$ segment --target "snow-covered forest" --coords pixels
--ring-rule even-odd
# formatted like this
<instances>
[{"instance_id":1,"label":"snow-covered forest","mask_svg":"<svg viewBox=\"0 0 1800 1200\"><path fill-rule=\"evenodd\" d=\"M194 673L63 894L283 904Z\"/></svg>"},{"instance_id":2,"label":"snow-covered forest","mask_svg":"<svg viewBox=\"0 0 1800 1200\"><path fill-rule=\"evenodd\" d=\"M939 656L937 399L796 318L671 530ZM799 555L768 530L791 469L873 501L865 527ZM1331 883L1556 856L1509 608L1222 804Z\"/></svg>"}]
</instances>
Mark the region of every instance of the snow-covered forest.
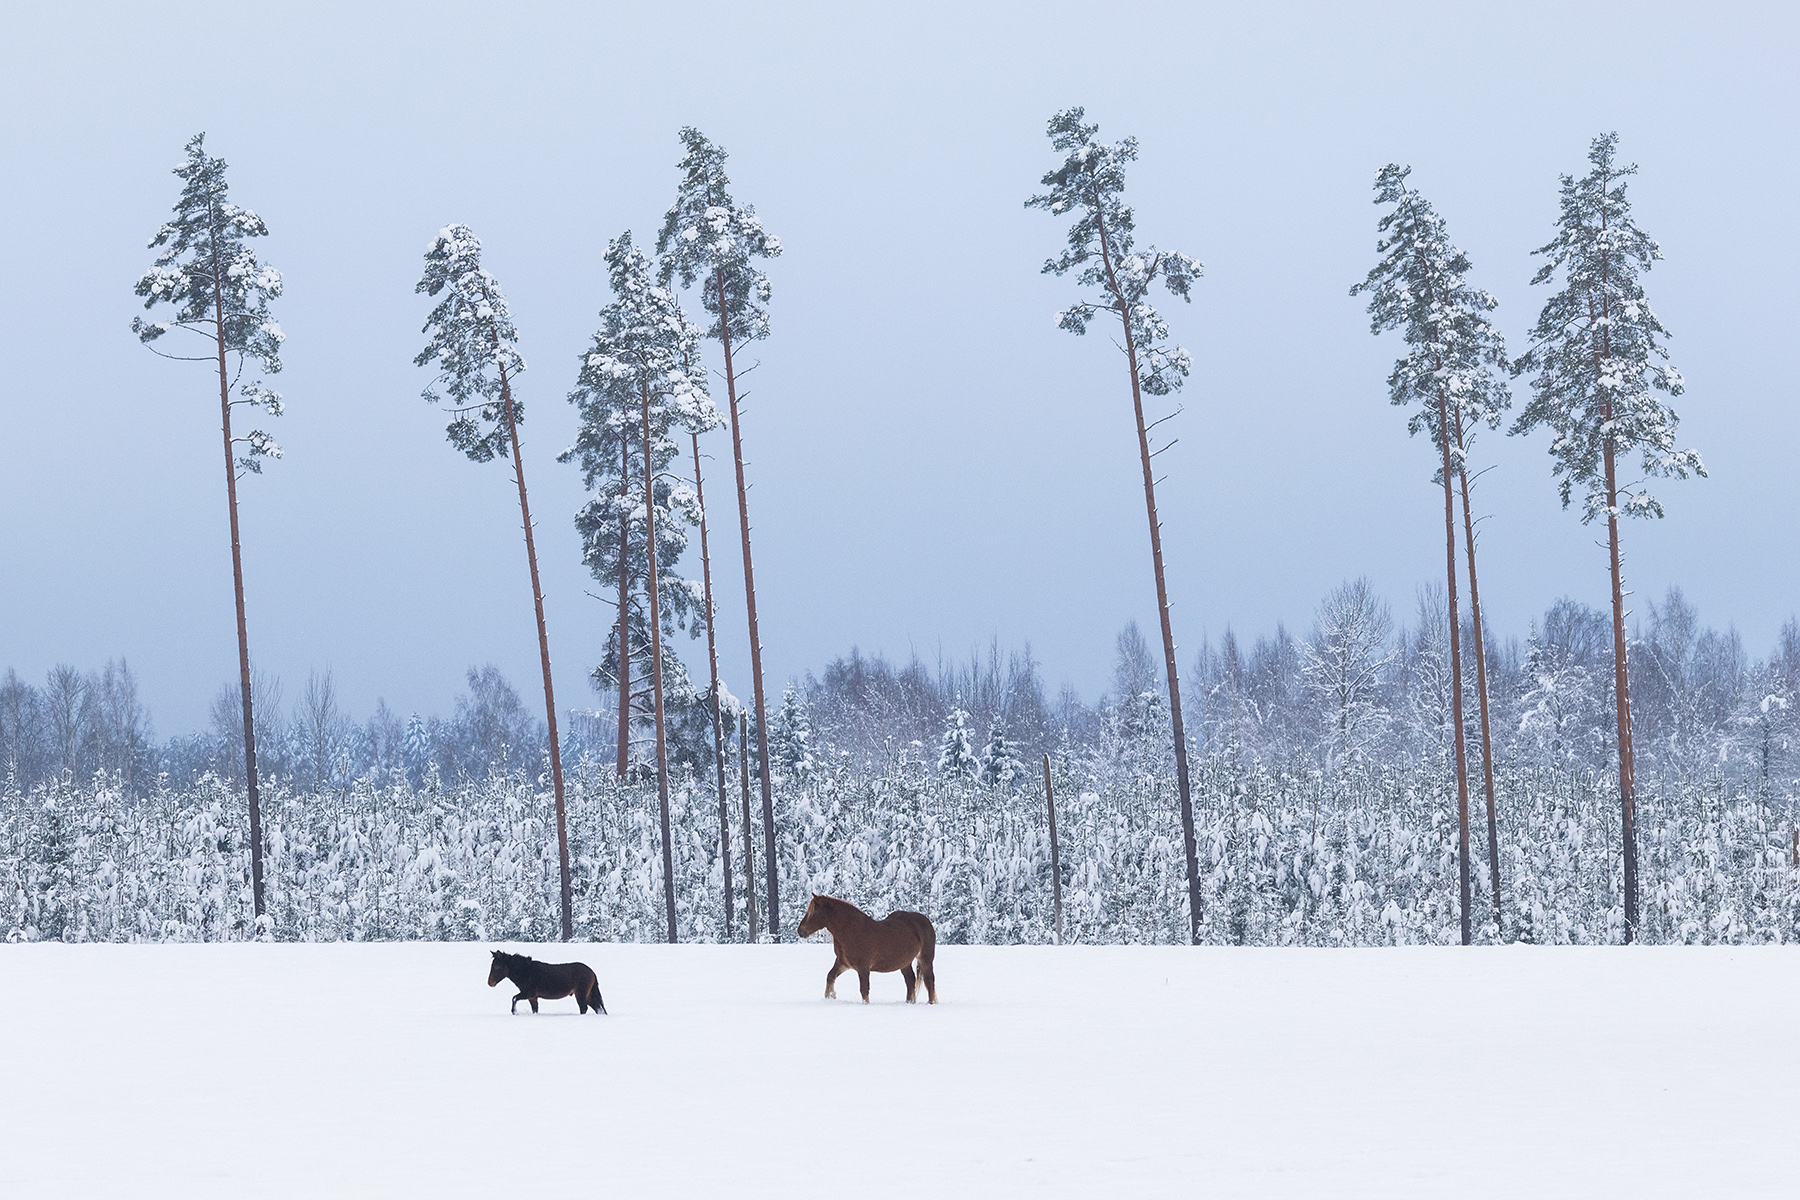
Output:
<instances>
[{"instance_id":1,"label":"snow-covered forest","mask_svg":"<svg viewBox=\"0 0 1800 1200\"><path fill-rule=\"evenodd\" d=\"M453 447L475 464L503 463L516 488L542 675L541 709L492 666L474 666L450 716L345 713L329 671L292 693L252 669L237 490L282 450L249 416L280 417L286 402L261 378L281 371L283 278L250 244L270 229L228 196L227 166L195 135L175 171L184 188L135 292L160 319L131 321L137 339L163 358L216 366L237 618L238 678L216 696L210 729L158 742L127 663L0 681L0 930L14 940L503 938L778 939L813 889L932 914L946 940L1355 945L1430 942L1788 941L1800 937L1800 623L1760 658L1671 590L1628 622L1620 518L1663 515L1649 481L1707 474L1665 400L1686 390L1641 281L1662 251L1632 218L1616 133L1591 141L1586 175L1561 177L1561 216L1534 283L1553 285L1527 351L1512 359L1445 221L1397 163L1375 174L1377 265L1348 294L1365 295L1372 333L1401 335L1387 397L1427 439L1442 496L1445 572L1398 612L1360 577L1331 590L1304 629L1202 638L1198 654L1178 654L1152 458L1174 443L1159 427L1196 364L1150 296L1189 302L1204 273L1199 259L1143 239L1124 188L1137 140L1103 141L1078 106L1046 123L1055 163L1025 204L1057 221L1065 243L1041 272L1065 280L1061 330L1116 339L1142 476L1158 627L1118 633L1112 687L1096 700L1051 694L1029 648L900 665L853 651L772 696L762 663L740 398L746 350L771 335L774 288L762 265L783 252L752 206L733 198L724 149L687 126L671 204L652 243L624 231L606 242L609 301L571 375L580 432L556 461L577 466L587 498L573 518L583 561L613 612L603 659L587 670L597 706L559 704L525 468L522 337L474 229L451 223L430 241L415 291L432 302L415 359ZM1551 430L1551 475L1566 506L1607 531L1611 611L1566 599L1505 638L1483 617L1476 564L1476 435L1503 426L1520 375L1532 393L1509 431ZM715 597L700 438L728 429L734 483L749 664L720 664L715 627L736 605ZM714 506L710 531L729 540L729 506Z\"/></svg>"},{"instance_id":2,"label":"snow-covered forest","mask_svg":"<svg viewBox=\"0 0 1800 1200\"><path fill-rule=\"evenodd\" d=\"M1088 942L1183 942L1185 891L1166 704L1153 652L1134 625L1117 635L1113 688L1096 701L1049 693L1030 650L990 649L961 661L894 663L852 652L787 689L770 726L783 913L801 912L809 889L855 895L871 909L916 908L936 914L946 941L1046 942L1054 935L1043 755L1056 795L1066 939ZM1192 659L1189 721L1205 906L1202 937L1212 943L1351 945L1456 941L1456 872L1443 607L1428 588L1400 615L1354 580L1324 598L1309 629L1212 638ZM340 710L329 675L293 690L261 680L270 938L554 938L557 923L557 857L543 727L497 671L481 669L448 717L397 716L382 706L360 723ZM0 925L12 939L207 940L253 937L235 690L221 691L213 730L156 741L127 666L86 673L60 667L39 685L8 672L0 689ZM1800 937L1800 878L1792 859L1800 769L1800 625L1790 621L1772 652L1759 658L1671 591L1638 622L1632 644L1647 942L1790 941ZM1610 647L1605 613L1565 600L1518 638L1489 639L1504 911L1480 938L1588 943L1620 940L1617 786L1610 772ZM617 778L615 728L603 703L567 713L570 834L578 937L660 941L663 900L654 767L638 744L627 779ZM703 707L674 717L671 820L681 938L746 938L741 756L726 756L734 922L727 932L715 773ZM1354 693L1335 685L1349 674L1369 681Z\"/></svg>"}]
</instances>

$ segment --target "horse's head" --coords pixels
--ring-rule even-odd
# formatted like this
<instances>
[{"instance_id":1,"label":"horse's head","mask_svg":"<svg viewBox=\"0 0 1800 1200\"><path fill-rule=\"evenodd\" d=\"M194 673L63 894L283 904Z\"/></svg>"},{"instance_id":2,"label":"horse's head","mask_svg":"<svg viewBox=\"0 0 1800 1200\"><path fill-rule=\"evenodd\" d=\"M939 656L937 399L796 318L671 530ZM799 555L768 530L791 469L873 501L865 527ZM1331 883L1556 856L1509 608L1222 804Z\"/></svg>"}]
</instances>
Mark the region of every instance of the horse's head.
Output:
<instances>
[{"instance_id":1,"label":"horse's head","mask_svg":"<svg viewBox=\"0 0 1800 1200\"><path fill-rule=\"evenodd\" d=\"M493 961L488 979L488 986L493 987L498 985L507 975L513 956L497 950L492 952Z\"/></svg>"},{"instance_id":2,"label":"horse's head","mask_svg":"<svg viewBox=\"0 0 1800 1200\"><path fill-rule=\"evenodd\" d=\"M826 926L826 910L830 900L814 893L798 928L799 933L802 938L808 937Z\"/></svg>"}]
</instances>

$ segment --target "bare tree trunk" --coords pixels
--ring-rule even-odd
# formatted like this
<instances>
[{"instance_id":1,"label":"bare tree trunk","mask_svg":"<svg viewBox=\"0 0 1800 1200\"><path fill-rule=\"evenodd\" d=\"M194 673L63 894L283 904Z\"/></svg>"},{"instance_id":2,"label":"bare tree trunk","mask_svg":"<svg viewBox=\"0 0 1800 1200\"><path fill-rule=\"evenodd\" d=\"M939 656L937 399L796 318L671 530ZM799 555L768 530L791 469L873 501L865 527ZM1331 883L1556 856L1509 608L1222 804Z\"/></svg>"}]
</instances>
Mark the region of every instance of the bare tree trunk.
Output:
<instances>
[{"instance_id":1,"label":"bare tree trunk","mask_svg":"<svg viewBox=\"0 0 1800 1200\"><path fill-rule=\"evenodd\" d=\"M739 770L741 790L744 867L746 886L747 941L754 943L758 940L758 917L755 885L748 762L747 720L741 712L739 716L740 750Z\"/></svg>"},{"instance_id":2,"label":"bare tree trunk","mask_svg":"<svg viewBox=\"0 0 1800 1200\"><path fill-rule=\"evenodd\" d=\"M1448 405L1440 391L1438 402L1440 421L1439 429L1445 510L1448 608L1449 622L1449 652L1452 668L1452 733L1457 786L1460 918L1461 943L1466 946L1472 943L1471 908L1471 884L1467 770L1462 701L1462 665L1460 653L1460 628L1456 584L1453 492Z\"/></svg>"},{"instance_id":3,"label":"bare tree trunk","mask_svg":"<svg viewBox=\"0 0 1800 1200\"><path fill-rule=\"evenodd\" d=\"M216 246L218 230L214 229L213 275L218 369L221 391L222 422L240 669L240 681L250 832L253 905L254 916L260 921L265 913L263 846L253 713L252 682L247 633L247 620L242 569L234 455L222 304L222 290Z\"/></svg>"},{"instance_id":4,"label":"bare tree trunk","mask_svg":"<svg viewBox=\"0 0 1800 1200\"><path fill-rule=\"evenodd\" d=\"M1485 670L1485 642L1476 568L1476 547L1470 503L1470 482L1463 427L1463 416L1459 408L1456 417L1457 447L1462 460L1459 479L1465 528L1465 546L1469 575L1481 737L1482 762L1484 774L1491 891L1494 921L1497 929L1501 927L1503 914L1497 832L1497 810L1490 726L1489 696Z\"/></svg>"},{"instance_id":5,"label":"bare tree trunk","mask_svg":"<svg viewBox=\"0 0 1800 1200\"><path fill-rule=\"evenodd\" d=\"M503 362L500 366L503 408L515 468L534 602L545 698L549 751L552 772L560 870L561 937L565 942L573 937L571 874L567 835L564 785L544 607L520 448L506 367Z\"/></svg>"},{"instance_id":6,"label":"bare tree trunk","mask_svg":"<svg viewBox=\"0 0 1800 1200\"><path fill-rule=\"evenodd\" d=\"M1146 425L1143 413L1135 353L1127 320L1126 336L1152 550L1152 555L1169 693L1188 889L1191 943L1198 944L1200 939L1201 903L1196 841L1191 803L1190 780L1177 666L1177 648L1174 638L1167 592Z\"/></svg>"},{"instance_id":7,"label":"bare tree trunk","mask_svg":"<svg viewBox=\"0 0 1800 1200\"><path fill-rule=\"evenodd\" d=\"M1063 916L1060 879L1060 865L1055 808L1048 753L1043 757L1046 799L1048 812L1053 889L1053 906L1056 944L1060 946L1063 941Z\"/></svg>"},{"instance_id":8,"label":"bare tree trunk","mask_svg":"<svg viewBox=\"0 0 1800 1200\"><path fill-rule=\"evenodd\" d=\"M665 733L658 589L658 570L653 488L655 475L652 457L649 416L650 403L649 392L646 387L643 391L642 423L644 450L644 480L647 528L646 536L648 608L652 671L651 678L655 733L655 745L667 928L667 940L671 943L678 941L674 881Z\"/></svg>"},{"instance_id":9,"label":"bare tree trunk","mask_svg":"<svg viewBox=\"0 0 1800 1200\"><path fill-rule=\"evenodd\" d=\"M767 730L765 695L754 580L743 451L729 327L729 305L722 270L714 270L718 297L721 341L723 349L741 530L755 718L759 733L758 746L765 856L768 928L773 941L781 941L779 910L778 877Z\"/></svg>"},{"instance_id":10,"label":"bare tree trunk","mask_svg":"<svg viewBox=\"0 0 1800 1200\"><path fill-rule=\"evenodd\" d=\"M1618 732L1619 776L1622 811L1622 837L1626 944L1635 941L1639 922L1638 881L1635 824L1634 758L1631 729L1622 563L1617 522L1614 443L1608 437L1604 451L1608 509L1607 513L1613 617L1616 715ZM1611 422L1611 408L1607 404L1606 419Z\"/></svg>"},{"instance_id":11,"label":"bare tree trunk","mask_svg":"<svg viewBox=\"0 0 1800 1200\"><path fill-rule=\"evenodd\" d=\"M618 678L619 700L616 773L619 780L626 777L629 763L631 662L629 647L629 581L628 534L629 512L623 501L629 496L629 471L630 459L627 441L621 430L621 503L619 551L619 586L617 639L619 660Z\"/></svg>"},{"instance_id":12,"label":"bare tree trunk","mask_svg":"<svg viewBox=\"0 0 1800 1200\"><path fill-rule=\"evenodd\" d=\"M1635 818L1634 758L1631 731L1622 562L1618 530L1614 440L1609 434L1603 442L1615 659L1615 702L1618 733L1619 779L1621 798L1625 939L1628 945L1636 939L1639 916ZM1600 339L1596 344L1595 376L1603 377L1610 358L1610 310L1605 286L1608 282L1608 259L1601 257ZM1613 413L1609 393L1602 388L1603 418L1610 429ZM1591 296L1589 303L1590 318L1593 312ZM1602 229L1607 227L1603 214Z\"/></svg>"},{"instance_id":13,"label":"bare tree trunk","mask_svg":"<svg viewBox=\"0 0 1800 1200\"><path fill-rule=\"evenodd\" d=\"M711 712L714 742L718 803L723 894L726 938L732 938L734 917L731 866L731 845L726 788L723 729L720 708L720 689L714 618L715 614L711 584L707 526L698 438L697 433L691 434L696 492L700 513L699 531L703 570L703 595L705 607L712 703Z\"/></svg>"},{"instance_id":14,"label":"bare tree trunk","mask_svg":"<svg viewBox=\"0 0 1800 1200\"><path fill-rule=\"evenodd\" d=\"M1177 647L1174 639L1166 585L1155 491L1134 339L1126 302L1112 266L1107 232L1103 223L1097 223L1107 277L1123 326L1125 350L1127 354L1146 501L1154 573L1170 703L1188 887L1191 944L1200 941L1201 902L1196 840L1192 813L1189 770L1177 666Z\"/></svg>"}]
</instances>

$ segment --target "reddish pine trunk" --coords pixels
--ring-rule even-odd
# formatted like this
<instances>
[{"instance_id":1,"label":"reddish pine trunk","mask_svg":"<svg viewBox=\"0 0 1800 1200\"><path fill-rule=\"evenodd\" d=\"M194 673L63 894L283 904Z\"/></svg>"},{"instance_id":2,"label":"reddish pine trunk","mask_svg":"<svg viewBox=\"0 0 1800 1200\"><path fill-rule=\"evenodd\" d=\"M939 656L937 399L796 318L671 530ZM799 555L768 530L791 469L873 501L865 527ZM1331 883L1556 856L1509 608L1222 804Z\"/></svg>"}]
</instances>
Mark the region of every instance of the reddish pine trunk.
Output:
<instances>
[{"instance_id":1,"label":"reddish pine trunk","mask_svg":"<svg viewBox=\"0 0 1800 1200\"><path fill-rule=\"evenodd\" d=\"M700 511L699 531L703 570L703 596L705 608L712 703L712 721L715 755L725 926L727 940L732 937L734 916L731 868L731 845L726 788L723 733L720 709L720 691L706 514L697 434L691 434L696 495Z\"/></svg>"},{"instance_id":2,"label":"reddish pine trunk","mask_svg":"<svg viewBox=\"0 0 1800 1200\"><path fill-rule=\"evenodd\" d=\"M621 432L621 514L620 518L618 626L617 635L619 666L618 675L619 699L616 776L624 780L628 770L630 730L630 673L629 634L628 530L629 514L625 501L629 494L629 472L630 458L627 442Z\"/></svg>"},{"instance_id":3,"label":"reddish pine trunk","mask_svg":"<svg viewBox=\"0 0 1800 1200\"><path fill-rule=\"evenodd\" d=\"M667 773L658 588L658 570L653 488L654 482L649 416L650 402L648 388L643 391L642 423L644 450L644 485L646 501L647 586L652 672L651 677L665 901L667 921L667 940L671 943L678 941L673 871L670 810Z\"/></svg>"},{"instance_id":4,"label":"reddish pine trunk","mask_svg":"<svg viewBox=\"0 0 1800 1200\"><path fill-rule=\"evenodd\" d=\"M1191 944L1200 941L1201 901L1196 842L1191 805L1190 780L1179 686L1175 643L1166 588L1164 566L1146 422L1144 417L1135 343L1124 298L1111 263L1107 233L1103 223L1098 223L1103 262L1122 322L1129 369L1149 527L1153 566L1170 702L1180 808L1187 875Z\"/></svg>"},{"instance_id":5,"label":"reddish pine trunk","mask_svg":"<svg viewBox=\"0 0 1800 1200\"><path fill-rule=\"evenodd\" d=\"M1476 569L1476 550L1470 503L1470 488L1468 466L1462 428L1462 414L1458 411L1456 428L1459 451L1464 451L1459 478L1465 529L1465 544L1469 575L1479 710L1487 821L1490 876L1494 922L1498 930L1502 921L1502 904L1499 857L1497 839L1497 811L1491 743L1489 699L1485 670L1485 645Z\"/></svg>"},{"instance_id":6,"label":"reddish pine trunk","mask_svg":"<svg viewBox=\"0 0 1800 1200\"><path fill-rule=\"evenodd\" d=\"M1625 921L1625 940L1628 945L1636 939L1639 916L1635 816L1634 762L1631 730L1622 564L1616 512L1616 490L1613 441L1608 438L1605 448L1605 474L1607 487L1609 551L1612 595L1615 672L1615 700L1620 767L1619 776L1621 801ZM1612 418L1607 404L1607 420Z\"/></svg>"},{"instance_id":7,"label":"reddish pine trunk","mask_svg":"<svg viewBox=\"0 0 1800 1200\"><path fill-rule=\"evenodd\" d=\"M1618 532L1614 439L1609 435L1604 440L1604 457L1615 660L1615 701L1619 748L1625 923L1625 943L1635 941L1639 917L1635 816L1634 760L1631 731L1622 562ZM1608 278L1607 259L1601 258L1600 340L1595 346L1598 358L1595 364L1596 378L1604 378L1610 356L1610 314L1606 288ZM1609 393L1602 389L1603 418L1609 428L1614 417ZM1603 207L1601 228L1607 228Z\"/></svg>"},{"instance_id":8,"label":"reddish pine trunk","mask_svg":"<svg viewBox=\"0 0 1800 1200\"><path fill-rule=\"evenodd\" d=\"M768 926L772 939L781 940L779 909L778 879L764 686L752 559L743 451L728 318L729 308L722 270L715 270L720 322L741 527L755 719L759 734L758 752L762 802Z\"/></svg>"},{"instance_id":9,"label":"reddish pine trunk","mask_svg":"<svg viewBox=\"0 0 1800 1200\"><path fill-rule=\"evenodd\" d=\"M1460 920L1461 943L1466 946L1472 943L1470 853L1467 770L1462 701L1462 670L1456 578L1452 472L1449 445L1450 428L1446 400L1439 393L1439 437L1441 449L1446 529L1446 551L1449 629L1449 652L1452 668L1452 734L1457 787Z\"/></svg>"},{"instance_id":10,"label":"reddish pine trunk","mask_svg":"<svg viewBox=\"0 0 1800 1200\"><path fill-rule=\"evenodd\" d=\"M222 423L238 640L240 656L240 683L250 830L253 905L254 915L260 920L265 914L263 847L253 714L250 659L247 636L247 620L243 581L236 488L236 466L234 461L225 334L223 322L222 289L217 256L217 230L215 226L212 274L214 287L217 354L221 394Z\"/></svg>"},{"instance_id":11,"label":"reddish pine trunk","mask_svg":"<svg viewBox=\"0 0 1800 1200\"><path fill-rule=\"evenodd\" d=\"M544 607L520 448L506 368L502 364L500 370L502 386L502 410L506 421L519 495L538 634L546 709L549 750L553 782L559 857L561 920L561 939L567 941L573 937L571 874L567 835L564 786Z\"/></svg>"}]
</instances>

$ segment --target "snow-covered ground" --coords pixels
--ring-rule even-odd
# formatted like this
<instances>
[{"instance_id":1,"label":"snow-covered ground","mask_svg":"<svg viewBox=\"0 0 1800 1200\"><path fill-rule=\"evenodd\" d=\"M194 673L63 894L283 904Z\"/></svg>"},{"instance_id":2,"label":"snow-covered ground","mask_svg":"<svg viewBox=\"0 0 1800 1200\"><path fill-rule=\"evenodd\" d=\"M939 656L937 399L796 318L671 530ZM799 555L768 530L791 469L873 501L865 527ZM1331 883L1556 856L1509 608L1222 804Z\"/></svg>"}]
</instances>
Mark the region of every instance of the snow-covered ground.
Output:
<instances>
[{"instance_id":1,"label":"snow-covered ground","mask_svg":"<svg viewBox=\"0 0 1800 1200\"><path fill-rule=\"evenodd\" d=\"M853 975L833 1003L820 999L831 952L819 943L785 947L586 945L523 950L595 966L612 1016L577 1017L572 999L508 1016L509 987L485 988L488 953L480 944L0 946L0 1197L267 1197L1161 1196L1795 1196L1800 1184L1800 950L1792 948L1288 950L940 947L940 1006L905 1006L898 975L876 976L871 1007L856 1001Z\"/></svg>"}]
</instances>

